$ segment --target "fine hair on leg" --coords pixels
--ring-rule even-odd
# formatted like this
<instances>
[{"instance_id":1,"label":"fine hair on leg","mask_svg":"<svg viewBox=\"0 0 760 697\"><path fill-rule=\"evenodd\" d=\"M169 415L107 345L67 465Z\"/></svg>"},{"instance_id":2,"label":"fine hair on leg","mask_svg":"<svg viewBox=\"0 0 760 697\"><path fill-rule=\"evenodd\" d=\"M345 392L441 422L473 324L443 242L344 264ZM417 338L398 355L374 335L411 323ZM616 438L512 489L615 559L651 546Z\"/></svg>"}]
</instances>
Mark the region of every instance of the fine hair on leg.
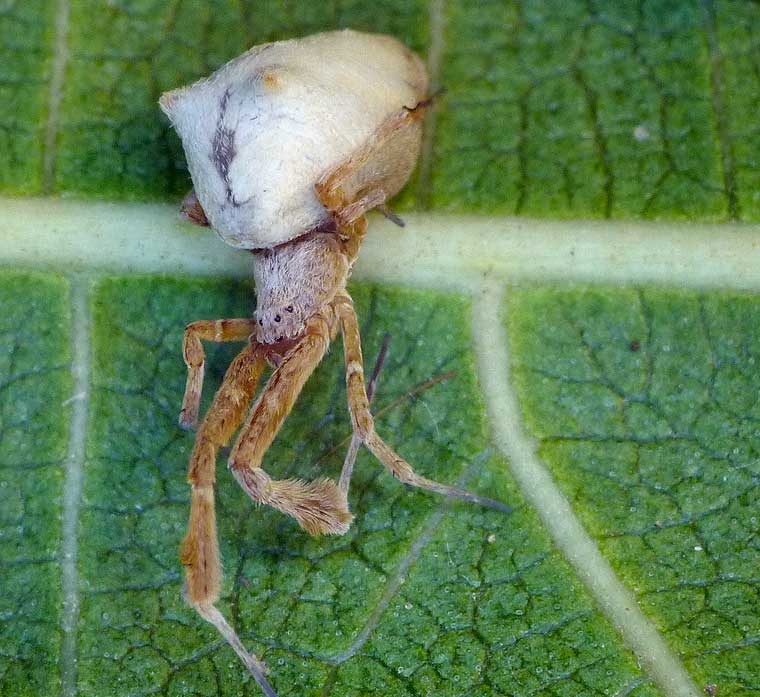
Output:
<instances>
[{"instance_id":1,"label":"fine hair on leg","mask_svg":"<svg viewBox=\"0 0 760 697\"><path fill-rule=\"evenodd\" d=\"M222 574L216 528L214 498L216 456L220 446L227 443L242 420L255 391L265 364L260 348L257 344L249 344L238 355L230 365L199 430L191 458L188 477L192 487L190 520L188 532L181 545L180 558L186 570L185 599L199 614L219 631L243 662L267 697L278 697L266 677L264 664L253 654L246 650L234 630L214 604L219 596Z\"/></svg>"},{"instance_id":2,"label":"fine hair on leg","mask_svg":"<svg viewBox=\"0 0 760 697\"><path fill-rule=\"evenodd\" d=\"M340 477L338 487L347 498L354 466L359 449L361 446L361 440L357 434L353 431ZM377 381L386 358L391 337L389 333L385 336L366 390L368 402L370 405L374 396Z\"/></svg>"},{"instance_id":3,"label":"fine hair on leg","mask_svg":"<svg viewBox=\"0 0 760 697\"><path fill-rule=\"evenodd\" d=\"M198 432L190 460L188 478L191 485L191 512L188 532L182 544L180 558L186 570L188 600L192 604L203 602L214 602L218 599L221 576L221 568L216 531L214 497L216 458L219 447L227 444L242 420L255 391L265 363L258 345L252 344L245 347L231 363Z\"/></svg>"},{"instance_id":4,"label":"fine hair on leg","mask_svg":"<svg viewBox=\"0 0 760 697\"><path fill-rule=\"evenodd\" d=\"M358 323L351 298L346 292L336 296L334 303L339 320L343 339L346 368L347 397L353 425L354 431L370 451L403 483L445 495L462 499L504 512L512 512L510 507L498 501L428 479L415 473L411 465L386 444L375 431L374 421L369 408L369 402L365 388L360 335Z\"/></svg>"},{"instance_id":5,"label":"fine hair on leg","mask_svg":"<svg viewBox=\"0 0 760 697\"><path fill-rule=\"evenodd\" d=\"M348 510L346 499L334 482L328 479L321 479L309 482L294 479L274 480L261 467L262 459L292 408L305 383L326 352L331 339L331 326L335 323L331 311L329 317L319 312L308 321L305 334L294 347L289 350L259 396L234 446L229 459L229 466L240 485L256 502L269 505L295 518L299 525L313 535L324 534L345 534L353 517Z\"/></svg>"}]
</instances>

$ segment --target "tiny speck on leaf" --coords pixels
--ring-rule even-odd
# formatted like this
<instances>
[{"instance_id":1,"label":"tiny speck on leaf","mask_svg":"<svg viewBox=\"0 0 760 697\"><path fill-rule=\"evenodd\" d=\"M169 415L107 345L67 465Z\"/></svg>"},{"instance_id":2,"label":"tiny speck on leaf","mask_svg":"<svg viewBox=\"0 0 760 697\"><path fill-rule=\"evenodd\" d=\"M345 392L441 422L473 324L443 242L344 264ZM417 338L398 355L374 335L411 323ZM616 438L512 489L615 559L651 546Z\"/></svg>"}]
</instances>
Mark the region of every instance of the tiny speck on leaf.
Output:
<instances>
[{"instance_id":1,"label":"tiny speck on leaf","mask_svg":"<svg viewBox=\"0 0 760 697\"><path fill-rule=\"evenodd\" d=\"M651 136L650 131L645 127L647 126L639 125L633 130L633 136L636 141L640 142L644 142L650 140Z\"/></svg>"}]
</instances>

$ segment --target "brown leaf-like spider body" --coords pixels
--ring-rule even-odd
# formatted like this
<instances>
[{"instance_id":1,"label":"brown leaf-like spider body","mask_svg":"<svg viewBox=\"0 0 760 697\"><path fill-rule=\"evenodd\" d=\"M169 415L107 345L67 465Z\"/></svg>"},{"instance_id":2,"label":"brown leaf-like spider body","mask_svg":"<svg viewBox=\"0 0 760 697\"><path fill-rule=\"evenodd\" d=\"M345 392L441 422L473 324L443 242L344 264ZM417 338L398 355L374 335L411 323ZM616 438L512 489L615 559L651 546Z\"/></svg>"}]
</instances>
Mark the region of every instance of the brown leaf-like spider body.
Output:
<instances>
[{"instance_id":1,"label":"brown leaf-like spider body","mask_svg":"<svg viewBox=\"0 0 760 697\"><path fill-rule=\"evenodd\" d=\"M354 435L403 483L507 510L506 506L419 476L406 461L392 450L376 433L365 384L359 325L346 285L367 229L366 211L381 205L404 186L415 164L420 146L422 119L430 101L426 99L427 80L421 62L405 48L403 52L417 90L414 104L401 104L383 118L371 136L317 178L312 187L322 211L317 225L279 244L252 249L258 304L253 318L200 321L190 324L185 331L183 353L189 371L179 424L190 429L197 425L204 370L204 354L201 341L247 341L247 345L232 362L199 429L190 461L191 509L189 528L181 548L181 560L186 570L186 599L225 635L268 695L275 694L263 674L262 664L246 651L214 605L219 596L222 575L215 519L214 494L217 453L241 429L229 455L229 469L246 493L257 503L269 505L292 517L310 534L345 534L352 520L347 501L349 475L341 478L341 487L328 478L312 481L272 479L261 466L265 454L311 374L339 332L342 336L346 369L347 396ZM225 201L215 213L220 221L239 205L230 168L235 156L235 132L219 125L211 142L211 158L224 186ZM184 201L182 210L187 219L199 224L214 224L213 214L207 217L194 173L198 198L193 191ZM275 369L253 406L249 407L266 364ZM221 98L220 125L230 107L231 88L227 87ZM170 92L162 98L162 106L171 115L178 97ZM266 90L283 79L279 73L277 79L264 77Z\"/></svg>"}]
</instances>

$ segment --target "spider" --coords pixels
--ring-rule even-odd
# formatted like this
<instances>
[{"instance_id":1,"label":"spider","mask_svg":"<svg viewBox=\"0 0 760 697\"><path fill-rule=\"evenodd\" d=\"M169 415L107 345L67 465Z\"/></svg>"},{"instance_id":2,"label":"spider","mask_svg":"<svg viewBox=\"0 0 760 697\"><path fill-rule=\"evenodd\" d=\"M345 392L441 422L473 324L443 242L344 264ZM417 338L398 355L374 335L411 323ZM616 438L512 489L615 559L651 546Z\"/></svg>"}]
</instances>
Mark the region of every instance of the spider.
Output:
<instances>
[{"instance_id":1,"label":"spider","mask_svg":"<svg viewBox=\"0 0 760 697\"><path fill-rule=\"evenodd\" d=\"M262 664L244 649L216 608L222 576L214 509L215 468L218 451L240 430L229 457L229 470L250 498L291 516L311 535L346 533L352 520L347 498L350 475L341 477L341 486L326 478L313 481L272 479L262 467L262 461L304 385L339 332L342 337L346 369L347 398L354 434L398 480L408 485L506 510L505 505L421 476L377 434L366 393L359 323L346 285L367 230L366 212L381 206L407 182L419 154L423 117L430 104L427 75L421 60L394 38L345 30L257 46L196 84L163 94L159 103L182 139L194 187L181 206L187 220L214 228L227 243L251 251L257 303L253 318L201 320L187 325L182 350L188 373L179 422L185 428L197 427L205 359L201 341L247 341L230 366L198 430L189 465L191 504L189 528L179 553L186 572L185 596L191 605L223 632L269 696L275 694L263 674ZM258 383L267 364L274 370L251 408Z\"/></svg>"}]
</instances>

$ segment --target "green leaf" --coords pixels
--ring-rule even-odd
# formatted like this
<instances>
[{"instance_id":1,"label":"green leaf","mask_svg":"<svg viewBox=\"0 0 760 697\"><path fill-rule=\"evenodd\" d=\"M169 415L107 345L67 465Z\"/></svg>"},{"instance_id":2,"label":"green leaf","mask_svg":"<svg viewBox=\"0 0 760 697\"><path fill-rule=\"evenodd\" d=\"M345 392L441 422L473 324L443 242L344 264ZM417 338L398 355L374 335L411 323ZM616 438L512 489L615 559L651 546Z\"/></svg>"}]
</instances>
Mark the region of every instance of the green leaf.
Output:
<instances>
[{"instance_id":1,"label":"green leaf","mask_svg":"<svg viewBox=\"0 0 760 697\"><path fill-rule=\"evenodd\" d=\"M178 549L188 517L187 463L194 439L175 423L186 377L180 349L183 326L191 320L251 314L253 286L219 276L248 277L250 259L227 248L208 231L174 222L176 203L190 186L181 147L156 104L160 92L200 78L255 43L341 27L393 33L428 59L434 89L445 88L428 123L418 173L395 205L413 211L403 232L373 222L357 270L356 296L368 370L387 331L393 338L374 406L379 432L423 474L506 501L515 509L508 515L405 488L362 451L350 496L356 522L345 537L311 539L284 515L252 505L219 460L217 502L225 575L221 606L249 648L266 659L279 697L576 695L755 696L760 692L760 596L758 592L758 376L754 368L760 298L736 289L760 291L756 246L760 213L760 3L725 0L638 0L632 3L548 0L255 2L0 1L0 191L7 194L61 194L81 200L0 200L0 338L0 695L260 695L260 691L223 640L184 603ZM339 344L313 375L264 464L276 476L337 476L350 433ZM209 361L204 408L238 347L206 345Z\"/></svg>"},{"instance_id":2,"label":"green leaf","mask_svg":"<svg viewBox=\"0 0 760 697\"><path fill-rule=\"evenodd\" d=\"M760 55L756 47L756 39L760 16L757 3L736 3L720 0L716 5L715 36L714 40L720 51L721 60L719 64L721 71L717 77L717 86L721 89L724 124L724 133L731 134L725 140L728 152L732 175L727 177L727 182L735 192L737 216L749 220L757 220L760 216L760 168L758 162L760 155L760 127L756 117L759 99L760 71Z\"/></svg>"},{"instance_id":3,"label":"green leaf","mask_svg":"<svg viewBox=\"0 0 760 697\"><path fill-rule=\"evenodd\" d=\"M404 201L451 211L489 211L553 217L673 218L711 220L760 220L758 110L760 60L754 38L760 22L760 6L752 2L643 0L627 3L531 0L521 3L492 0L482 3L433 0L431 5L401 0L383 4L366 0L311 2L170 3L81 1L54 22L52 3L13 3L0 18L0 29L9 35L0 87L10 108L1 124L0 190L12 192L56 191L115 198L176 198L190 187L180 143L156 105L160 92L200 78L256 43L341 27L394 34L425 55L433 65L433 82L448 91L437 105L437 124L418 179Z\"/></svg>"},{"instance_id":4,"label":"green leaf","mask_svg":"<svg viewBox=\"0 0 760 697\"><path fill-rule=\"evenodd\" d=\"M63 476L62 469L67 452L68 418L70 410L67 403L72 383L68 369L70 357L68 329L67 283L61 278L36 274L1 273L0 278L0 408L0 574L3 591L0 595L0 695L29 695L52 694L60 688L57 660L61 635L62 603L59 550L61 535L60 520Z\"/></svg>"},{"instance_id":5,"label":"green leaf","mask_svg":"<svg viewBox=\"0 0 760 697\"><path fill-rule=\"evenodd\" d=\"M268 663L279 695L428 694L501 694L508 690L588 689L657 694L541 532L535 514L525 506L488 439L469 346L468 303L458 296L363 287L352 290L362 316L366 355L375 355L386 331L392 331L391 350L379 384L376 405L379 431L427 476L450 483L462 477L469 488L490 493L516 507L510 516L404 488L371 457L360 457L349 500L357 520L346 537L313 539L276 511L254 506L228 473L219 470L219 525L225 563L225 609L241 627L245 639ZM186 370L177 353L183 326L193 318L216 315L238 316L251 310L251 287L225 283L115 278L102 282L94 296L94 396L83 502L80 559L83 586L79 666L80 694L98 694L104 681L118 694L154 690L169 695L183 689L210 690L215 694L240 694L241 671L232 653L181 600L177 548L186 526L189 499L183 477L193 438L175 425ZM275 477L338 476L349 434L341 351L332 352L309 383L265 463ZM211 357L213 383L230 360L231 349ZM451 370L457 375L415 395L414 387ZM257 686L247 683L246 694L257 694Z\"/></svg>"},{"instance_id":6,"label":"green leaf","mask_svg":"<svg viewBox=\"0 0 760 697\"><path fill-rule=\"evenodd\" d=\"M700 684L717 683L723 693L753 695L760 680L758 547L760 492L758 378L760 305L757 297L738 294L592 288L562 289L544 287L513 292L510 303L510 326L516 379L528 425L541 442L540 453L598 545Z\"/></svg>"},{"instance_id":7,"label":"green leaf","mask_svg":"<svg viewBox=\"0 0 760 697\"><path fill-rule=\"evenodd\" d=\"M43 167L48 103L51 56L54 39L53 16L54 2L42 0L31 0L21 3L4 3L0 8L0 137L0 191L11 193L31 193L40 191L43 184Z\"/></svg>"},{"instance_id":8,"label":"green leaf","mask_svg":"<svg viewBox=\"0 0 760 697\"><path fill-rule=\"evenodd\" d=\"M700 2L588 3L538 0L515 4L494 0L485 6L458 2L450 22L451 34L463 34L466 40L452 42L442 81L453 84L449 108L443 115L434 188L439 205L503 211L537 216L725 218L727 202L722 188L720 155L715 136L710 90L710 63L705 40L705 12Z\"/></svg>"}]
</instances>

